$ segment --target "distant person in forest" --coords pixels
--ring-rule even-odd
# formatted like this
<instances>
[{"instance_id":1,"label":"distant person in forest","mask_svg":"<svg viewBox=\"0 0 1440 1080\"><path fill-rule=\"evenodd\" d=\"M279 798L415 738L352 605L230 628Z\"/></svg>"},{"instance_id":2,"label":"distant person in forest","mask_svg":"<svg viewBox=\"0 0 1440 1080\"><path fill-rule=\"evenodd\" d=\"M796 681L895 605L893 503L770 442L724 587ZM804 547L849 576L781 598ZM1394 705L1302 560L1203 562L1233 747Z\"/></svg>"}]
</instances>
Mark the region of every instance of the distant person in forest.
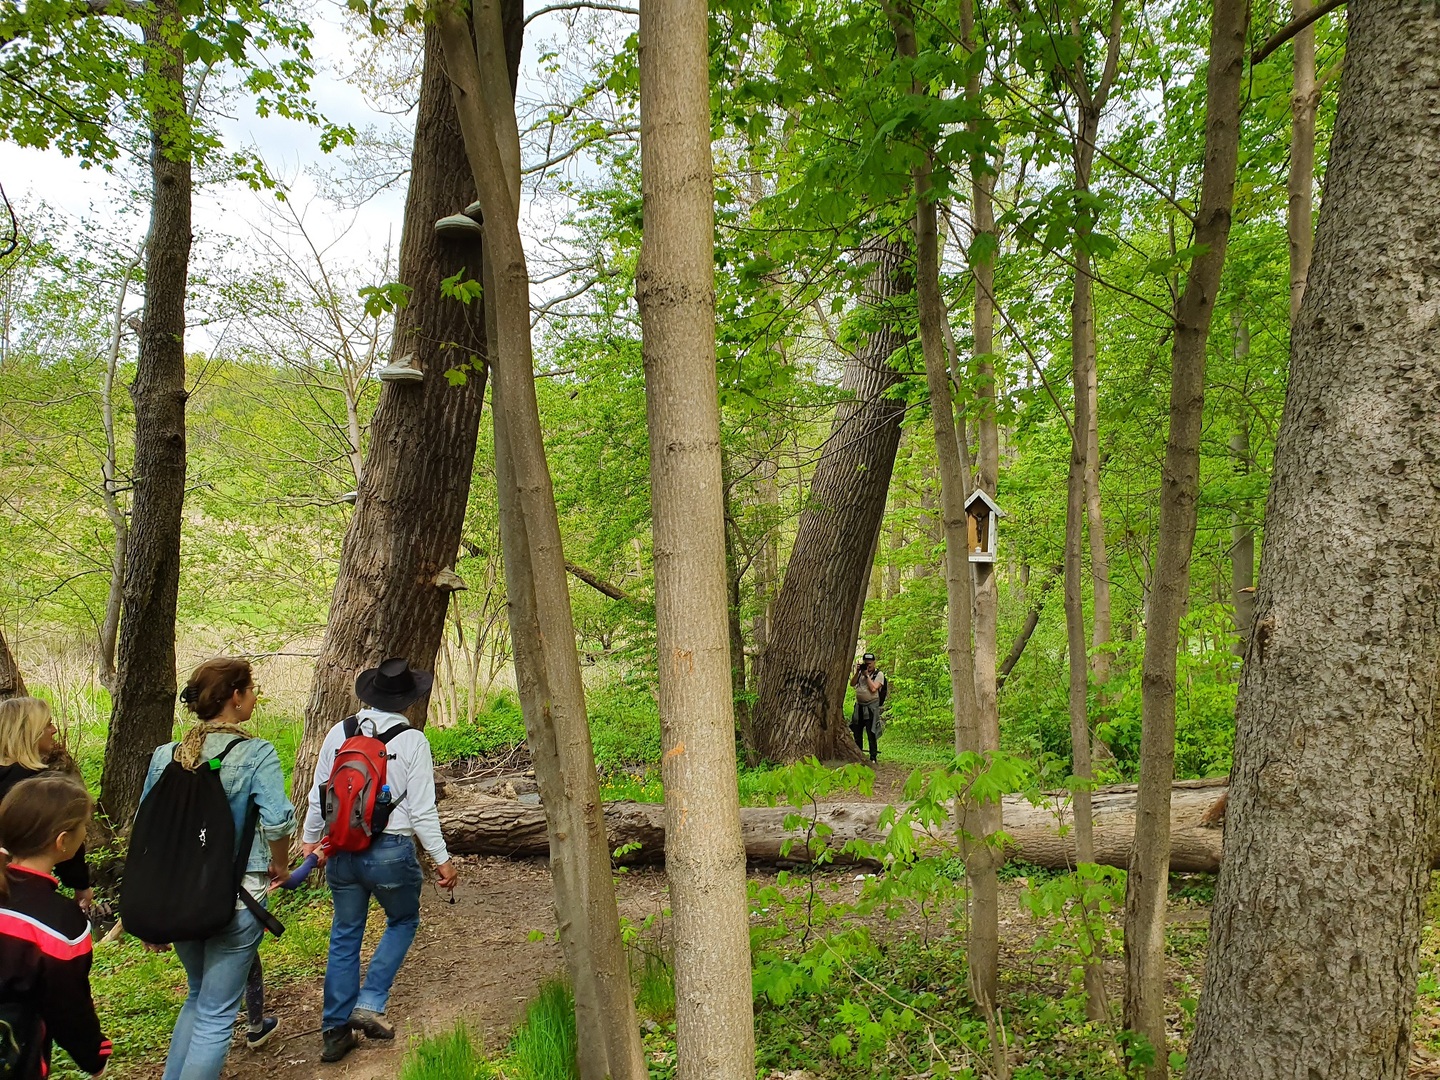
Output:
<instances>
[{"instance_id":1,"label":"distant person in forest","mask_svg":"<svg viewBox=\"0 0 1440 1080\"><path fill-rule=\"evenodd\" d=\"M245 868L243 888L258 900L288 875L290 839L298 829L296 814L285 794L285 778L277 752L269 741L251 736L242 726L251 718L259 697L249 662L238 658L215 658L194 669L180 700L199 720L179 742L160 746L153 754L141 800L152 791L172 760L191 771L219 763L218 774L233 816L238 846L249 814L255 813L254 836ZM162 1080L218 1080L232 1042L235 1018L256 961L263 928L253 913L237 898L234 918L219 935L201 941L177 941L173 947L187 975L189 993L176 1022Z\"/></svg>"},{"instance_id":2,"label":"distant person in forest","mask_svg":"<svg viewBox=\"0 0 1440 1080\"><path fill-rule=\"evenodd\" d=\"M59 742L57 730L49 704L35 697L17 697L0 702L0 799L23 780L53 771L80 780L80 771L73 759ZM75 899L88 917L94 900L83 842L72 857L56 865L53 872L61 885L74 891Z\"/></svg>"},{"instance_id":3,"label":"distant person in forest","mask_svg":"<svg viewBox=\"0 0 1440 1080\"><path fill-rule=\"evenodd\" d=\"M40 1080L50 1074L52 1045L59 1044L84 1071L99 1076L111 1056L111 1042L103 1036L89 985L92 954L90 926L78 905L58 892L54 870L80 851L92 810L89 794L77 779L52 771L18 782L0 803L0 1075L18 1080Z\"/></svg>"},{"instance_id":4,"label":"distant person in forest","mask_svg":"<svg viewBox=\"0 0 1440 1080\"><path fill-rule=\"evenodd\" d=\"M850 727L857 746L864 749L862 738L868 734L869 756L872 763L877 760L877 740L883 728L881 710L889 691L886 676L878 669L874 654L866 652L858 664L850 684L855 688L856 699Z\"/></svg>"},{"instance_id":5,"label":"distant person in forest","mask_svg":"<svg viewBox=\"0 0 1440 1080\"><path fill-rule=\"evenodd\" d=\"M436 865L440 887L453 891L458 877L442 836L437 810L432 753L424 732L412 727L402 712L430 692L433 675L412 670L406 660L395 658L357 675L354 692L364 707L331 728L320 749L302 837L305 855L316 854L325 863L333 900L332 928L325 979L322 1024L322 1062L337 1062L355 1048L357 1030L371 1039L393 1040L396 1030L385 1015L392 984L418 930L423 876L414 845L417 838ZM380 903L388 921L361 984L360 953L372 896Z\"/></svg>"}]
</instances>

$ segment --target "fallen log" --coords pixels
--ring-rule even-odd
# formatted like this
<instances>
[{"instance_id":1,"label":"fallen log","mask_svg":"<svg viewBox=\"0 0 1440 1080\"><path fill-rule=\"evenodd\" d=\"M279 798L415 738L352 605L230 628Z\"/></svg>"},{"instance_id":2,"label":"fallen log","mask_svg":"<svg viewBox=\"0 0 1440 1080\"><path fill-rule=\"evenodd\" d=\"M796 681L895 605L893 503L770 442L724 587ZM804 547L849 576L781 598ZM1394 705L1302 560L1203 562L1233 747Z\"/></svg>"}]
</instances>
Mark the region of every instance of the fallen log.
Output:
<instances>
[{"instance_id":1,"label":"fallen log","mask_svg":"<svg viewBox=\"0 0 1440 1080\"><path fill-rule=\"evenodd\" d=\"M469 792L452 785L437 807L446 841L452 853L518 856L549 855L543 807ZM1074 865L1074 836L1061 828L1070 824L1068 800L1062 793L1049 796L1038 806L1017 795L1004 800L1004 830L1010 839L1006 856L1055 870ZM1218 871L1223 830L1201 820L1228 788L1225 779L1177 782L1172 792L1172 871ZM627 865L664 862L663 806L623 802L606 804L605 815L611 849L624 851L616 860ZM1124 868L1128 861L1135 823L1135 785L1120 785L1092 791L1096 862ZM742 834L748 861L767 864L806 861L805 828L786 830L783 821L791 811L782 807L742 808ZM851 838L879 843L885 836L878 823L884 804L847 802L821 805L818 819L834 831L829 842L837 852L836 863L874 867L875 861L838 853ZM952 840L937 829L927 840L933 849ZM789 839L796 841L787 855L781 850Z\"/></svg>"}]
</instances>

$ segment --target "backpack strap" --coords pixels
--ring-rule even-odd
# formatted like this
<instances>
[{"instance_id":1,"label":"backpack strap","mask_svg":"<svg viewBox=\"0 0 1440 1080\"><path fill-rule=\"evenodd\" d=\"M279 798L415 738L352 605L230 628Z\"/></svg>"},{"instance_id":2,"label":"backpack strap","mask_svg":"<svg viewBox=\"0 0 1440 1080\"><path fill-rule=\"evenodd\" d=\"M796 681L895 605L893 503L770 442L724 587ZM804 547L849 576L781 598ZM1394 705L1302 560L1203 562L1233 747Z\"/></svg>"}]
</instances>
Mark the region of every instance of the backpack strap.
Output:
<instances>
[{"instance_id":1,"label":"backpack strap","mask_svg":"<svg viewBox=\"0 0 1440 1080\"><path fill-rule=\"evenodd\" d=\"M250 852L252 848L259 814L258 806L253 796L249 801L236 856L235 871L235 881L238 898L261 926L278 938L285 930L284 925L259 902L242 884L247 871Z\"/></svg>"},{"instance_id":2,"label":"backpack strap","mask_svg":"<svg viewBox=\"0 0 1440 1080\"><path fill-rule=\"evenodd\" d=\"M359 732L359 720L357 715L352 715L345 718L342 722L342 729L344 736L347 740L356 736Z\"/></svg>"},{"instance_id":3,"label":"backpack strap","mask_svg":"<svg viewBox=\"0 0 1440 1080\"><path fill-rule=\"evenodd\" d=\"M375 736L383 745L387 745L395 738L399 735L407 731L417 730L408 724L393 727L382 734Z\"/></svg>"},{"instance_id":4,"label":"backpack strap","mask_svg":"<svg viewBox=\"0 0 1440 1080\"><path fill-rule=\"evenodd\" d=\"M209 759L209 765L214 770L219 770L225 759L237 744L249 740L244 736L237 736L229 743L217 754L213 757Z\"/></svg>"}]
</instances>

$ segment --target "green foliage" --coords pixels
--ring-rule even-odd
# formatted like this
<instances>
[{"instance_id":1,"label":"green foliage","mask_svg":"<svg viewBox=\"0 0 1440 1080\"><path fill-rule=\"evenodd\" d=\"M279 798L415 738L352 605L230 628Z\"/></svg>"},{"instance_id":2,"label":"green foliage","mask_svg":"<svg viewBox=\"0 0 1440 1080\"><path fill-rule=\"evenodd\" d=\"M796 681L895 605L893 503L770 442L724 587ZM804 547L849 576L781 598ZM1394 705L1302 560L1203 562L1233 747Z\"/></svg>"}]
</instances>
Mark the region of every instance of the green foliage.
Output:
<instances>
[{"instance_id":1,"label":"green foliage","mask_svg":"<svg viewBox=\"0 0 1440 1080\"><path fill-rule=\"evenodd\" d=\"M427 726L426 732L435 762L442 763L471 758L481 758L509 750L525 741L525 729L519 703L510 693L501 693L487 703L486 708L472 720L468 719L449 727Z\"/></svg>"},{"instance_id":2,"label":"green foliage","mask_svg":"<svg viewBox=\"0 0 1440 1080\"><path fill-rule=\"evenodd\" d=\"M497 1074L473 1044L465 1024L460 1023L447 1032L423 1039L410 1049L401 1066L398 1080L489 1080Z\"/></svg>"},{"instance_id":3,"label":"green foliage","mask_svg":"<svg viewBox=\"0 0 1440 1080\"><path fill-rule=\"evenodd\" d=\"M507 1056L507 1063L517 1080L572 1080L577 1074L577 1044L573 994L564 980L554 979L543 984L536 999L527 1007L524 1022L512 1037Z\"/></svg>"}]
</instances>

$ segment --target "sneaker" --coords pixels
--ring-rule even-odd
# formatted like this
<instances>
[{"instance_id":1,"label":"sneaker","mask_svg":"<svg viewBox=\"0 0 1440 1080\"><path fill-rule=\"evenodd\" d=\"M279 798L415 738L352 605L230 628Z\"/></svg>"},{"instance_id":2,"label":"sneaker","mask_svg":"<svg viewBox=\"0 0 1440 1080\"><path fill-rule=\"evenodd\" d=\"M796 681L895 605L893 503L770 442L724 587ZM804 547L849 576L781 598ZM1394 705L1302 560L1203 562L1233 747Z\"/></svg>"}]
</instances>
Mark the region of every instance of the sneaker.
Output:
<instances>
[{"instance_id":1,"label":"sneaker","mask_svg":"<svg viewBox=\"0 0 1440 1080\"><path fill-rule=\"evenodd\" d=\"M357 1046L357 1041L353 1032L347 1027L340 1027L327 1030L323 1032L323 1047L320 1061L328 1063L338 1062Z\"/></svg>"},{"instance_id":2,"label":"sneaker","mask_svg":"<svg viewBox=\"0 0 1440 1080\"><path fill-rule=\"evenodd\" d=\"M265 1016L259 1029L248 1029L246 1036L246 1045L249 1050L258 1050L266 1044L278 1026L278 1018L271 1016Z\"/></svg>"},{"instance_id":3,"label":"sneaker","mask_svg":"<svg viewBox=\"0 0 1440 1080\"><path fill-rule=\"evenodd\" d=\"M355 1008L348 1018L348 1028L352 1031L359 1031L365 1034L367 1038L377 1040L392 1040L395 1036L395 1027L385 1019L384 1013L378 1013L372 1010L361 1008Z\"/></svg>"}]
</instances>

